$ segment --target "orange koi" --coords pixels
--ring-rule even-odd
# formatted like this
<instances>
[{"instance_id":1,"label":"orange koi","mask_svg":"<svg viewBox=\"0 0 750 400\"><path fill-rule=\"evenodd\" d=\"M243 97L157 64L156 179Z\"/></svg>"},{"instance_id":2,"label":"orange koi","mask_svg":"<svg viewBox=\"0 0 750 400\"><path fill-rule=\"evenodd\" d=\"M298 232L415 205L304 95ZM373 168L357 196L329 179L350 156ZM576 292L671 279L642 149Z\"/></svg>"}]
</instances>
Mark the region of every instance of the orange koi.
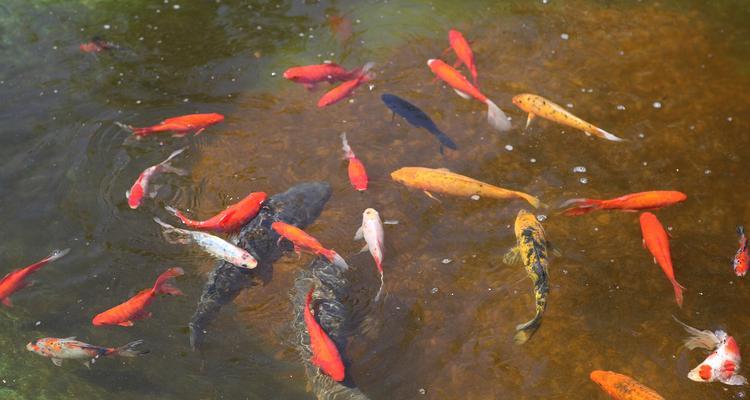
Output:
<instances>
[{"instance_id":1,"label":"orange koi","mask_svg":"<svg viewBox=\"0 0 750 400\"><path fill-rule=\"evenodd\" d=\"M350 182L355 189L359 191L365 191L368 187L368 177L364 165L356 156L349 145L345 133L341 134L342 144L342 149L344 153L344 157L349 161L348 168L348 174Z\"/></svg>"},{"instance_id":2,"label":"orange koi","mask_svg":"<svg viewBox=\"0 0 750 400\"><path fill-rule=\"evenodd\" d=\"M204 221L198 221L192 220L186 217L178 210L170 206L165 207L166 210L173 214L183 222L187 226L196 229L205 231L226 232L232 232L238 230L257 215L268 194L264 192L253 192L239 202L228 207L218 214Z\"/></svg>"},{"instance_id":3,"label":"orange koi","mask_svg":"<svg viewBox=\"0 0 750 400\"><path fill-rule=\"evenodd\" d=\"M360 76L368 65L348 71L343 67L335 63L329 62L321 64L304 66L292 67L286 70L283 74L284 78L293 82L303 84L309 90L315 89L316 84L322 82L327 82L331 83L348 81L355 79Z\"/></svg>"},{"instance_id":4,"label":"orange koi","mask_svg":"<svg viewBox=\"0 0 750 400\"><path fill-rule=\"evenodd\" d=\"M290 241L294 246L295 252L305 251L317 255L322 255L334 264L344 269L348 268L348 266L342 257L338 253L331 249L324 248L319 241L298 227L279 221L272 223L271 228L280 235L279 242L283 239Z\"/></svg>"},{"instance_id":5,"label":"orange koi","mask_svg":"<svg viewBox=\"0 0 750 400\"><path fill-rule=\"evenodd\" d=\"M363 67L361 72L356 78L347 81L336 87L325 94L318 100L317 107L322 108L334 104L344 99L352 94L354 90L363 84L375 78L374 72L370 71L374 64L372 63L368 63Z\"/></svg>"},{"instance_id":6,"label":"orange koi","mask_svg":"<svg viewBox=\"0 0 750 400\"><path fill-rule=\"evenodd\" d=\"M571 207L563 211L563 214L570 216L576 216L585 214L595 210L618 210L631 212L643 210L653 210L679 203L687 199L687 197L684 193L677 191L649 191L630 194L615 198L606 200L588 199L582 198L569 200L563 203L561 207Z\"/></svg>"},{"instance_id":7,"label":"orange koi","mask_svg":"<svg viewBox=\"0 0 750 400\"><path fill-rule=\"evenodd\" d=\"M500 131L506 131L510 129L511 125L504 112L493 102L468 81L467 78L455 69L439 59L429 59L427 64L435 75L454 89L454 91L462 97L467 99L472 97L487 105L488 109L488 121L493 128Z\"/></svg>"},{"instance_id":8,"label":"orange koi","mask_svg":"<svg viewBox=\"0 0 750 400\"><path fill-rule=\"evenodd\" d=\"M450 46L454 51L458 59L452 67L457 68L462 64L466 65L472 75L474 86L478 87L477 80L477 71L472 50L468 42L462 34L462 33L452 28L449 32L449 40Z\"/></svg>"},{"instance_id":9,"label":"orange koi","mask_svg":"<svg viewBox=\"0 0 750 400\"><path fill-rule=\"evenodd\" d=\"M22 269L17 269L5 275L0 281L0 300L5 307L12 307L12 303L10 299L11 295L19 290L32 285L34 283L25 280L28 276L37 271L48 263L56 261L66 255L70 250L69 248L62 250L55 250L47 257L37 262Z\"/></svg>"},{"instance_id":10,"label":"orange koi","mask_svg":"<svg viewBox=\"0 0 750 400\"><path fill-rule=\"evenodd\" d=\"M115 123L122 128L130 131L139 139L152 134L171 131L175 137L182 137L193 131L196 136L201 133L209 126L222 122L225 117L217 113L208 113L206 114L193 114L180 116L166 119L158 124L148 127L134 127L117 122Z\"/></svg>"},{"instance_id":11,"label":"orange koi","mask_svg":"<svg viewBox=\"0 0 750 400\"><path fill-rule=\"evenodd\" d=\"M312 353L311 363L317 366L327 375L338 382L344 381L345 375L345 368L339 352L335 344L326 333L315 319L310 309L313 293L315 289L313 285L310 289L306 297L304 312L304 319L310 339L310 345Z\"/></svg>"},{"instance_id":12,"label":"orange koi","mask_svg":"<svg viewBox=\"0 0 750 400\"><path fill-rule=\"evenodd\" d=\"M175 267L167 270L158 277L153 287L145 289L140 292L125 302L114 307L95 316L92 321L93 326L116 325L129 327L134 325L133 321L150 318L153 314L145 310L159 294L174 295L184 295L179 289L171 285L168 280L184 274L183 268Z\"/></svg>"},{"instance_id":13,"label":"orange koi","mask_svg":"<svg viewBox=\"0 0 750 400\"><path fill-rule=\"evenodd\" d=\"M643 238L643 246L648 249L654 258L654 263L658 263L672 285L674 290L676 302L681 308L683 303L683 295L682 290L686 289L676 281L672 263L667 233L655 215L649 212L643 212L640 217L640 222Z\"/></svg>"},{"instance_id":14,"label":"orange koi","mask_svg":"<svg viewBox=\"0 0 750 400\"><path fill-rule=\"evenodd\" d=\"M664 398L652 389L649 388L630 377L625 375L609 371L595 370L590 373L591 380L598 384L604 392L605 392L615 400L664 400Z\"/></svg>"},{"instance_id":15,"label":"orange koi","mask_svg":"<svg viewBox=\"0 0 750 400\"><path fill-rule=\"evenodd\" d=\"M733 267L734 271L737 276L745 276L750 266L749 264L750 260L750 254L748 250L748 240L745 234L744 227L740 225L737 229L739 237L739 247L733 261Z\"/></svg>"}]
</instances>

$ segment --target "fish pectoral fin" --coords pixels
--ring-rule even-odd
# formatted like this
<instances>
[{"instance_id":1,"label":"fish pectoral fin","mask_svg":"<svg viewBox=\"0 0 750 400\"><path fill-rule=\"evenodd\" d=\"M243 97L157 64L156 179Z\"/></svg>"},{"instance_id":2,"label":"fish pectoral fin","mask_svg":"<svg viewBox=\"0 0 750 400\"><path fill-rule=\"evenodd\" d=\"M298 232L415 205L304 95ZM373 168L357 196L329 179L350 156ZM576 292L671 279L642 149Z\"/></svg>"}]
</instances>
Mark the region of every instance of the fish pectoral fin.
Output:
<instances>
[{"instance_id":1,"label":"fish pectoral fin","mask_svg":"<svg viewBox=\"0 0 750 400\"><path fill-rule=\"evenodd\" d=\"M205 128L201 128L197 130L196 130L194 134L194 136L198 136L200 134L204 131L205 131Z\"/></svg>"},{"instance_id":2,"label":"fish pectoral fin","mask_svg":"<svg viewBox=\"0 0 750 400\"><path fill-rule=\"evenodd\" d=\"M51 360L53 364L59 367L63 365L62 364L63 360L59 358L52 358Z\"/></svg>"},{"instance_id":3,"label":"fish pectoral fin","mask_svg":"<svg viewBox=\"0 0 750 400\"><path fill-rule=\"evenodd\" d=\"M642 241L642 245L644 249L647 249L646 242L644 238Z\"/></svg>"},{"instance_id":4,"label":"fish pectoral fin","mask_svg":"<svg viewBox=\"0 0 750 400\"><path fill-rule=\"evenodd\" d=\"M457 89L454 89L454 92L464 99L469 100L471 99L471 96Z\"/></svg>"},{"instance_id":5,"label":"fish pectoral fin","mask_svg":"<svg viewBox=\"0 0 750 400\"><path fill-rule=\"evenodd\" d=\"M91 362L87 360L87 361L82 362L84 363L82 364L87 367L86 368L90 369L91 367Z\"/></svg>"},{"instance_id":6,"label":"fish pectoral fin","mask_svg":"<svg viewBox=\"0 0 750 400\"><path fill-rule=\"evenodd\" d=\"M355 233L354 240L362 240L364 237L363 227L361 226L360 226Z\"/></svg>"},{"instance_id":7,"label":"fish pectoral fin","mask_svg":"<svg viewBox=\"0 0 750 400\"><path fill-rule=\"evenodd\" d=\"M732 378L720 380L722 382L728 385L746 385L748 380L744 377L740 375L734 375L730 377Z\"/></svg>"},{"instance_id":8,"label":"fish pectoral fin","mask_svg":"<svg viewBox=\"0 0 750 400\"><path fill-rule=\"evenodd\" d=\"M528 129L532 121L535 118L535 114L534 114L530 112L528 115L526 124L525 129Z\"/></svg>"},{"instance_id":9,"label":"fish pectoral fin","mask_svg":"<svg viewBox=\"0 0 750 400\"><path fill-rule=\"evenodd\" d=\"M157 196L159 190L161 189L162 185L154 185L151 190L148 194L149 198L153 198Z\"/></svg>"},{"instance_id":10,"label":"fish pectoral fin","mask_svg":"<svg viewBox=\"0 0 750 400\"><path fill-rule=\"evenodd\" d=\"M5 297L2 301L2 304L7 307L9 307L9 308L13 306L12 302L9 297Z\"/></svg>"},{"instance_id":11,"label":"fish pectoral fin","mask_svg":"<svg viewBox=\"0 0 750 400\"><path fill-rule=\"evenodd\" d=\"M511 248L510 248L503 258L503 262L507 265L513 265L517 264L521 261L521 257L520 248L521 247L515 246Z\"/></svg>"},{"instance_id":12,"label":"fish pectoral fin","mask_svg":"<svg viewBox=\"0 0 750 400\"><path fill-rule=\"evenodd\" d=\"M427 191L423 191L428 197L438 202L438 203L442 203L441 201L429 192Z\"/></svg>"},{"instance_id":13,"label":"fish pectoral fin","mask_svg":"<svg viewBox=\"0 0 750 400\"><path fill-rule=\"evenodd\" d=\"M546 241L546 245L550 253L557 257L561 257L563 255L561 251L553 244L549 241Z\"/></svg>"},{"instance_id":14,"label":"fish pectoral fin","mask_svg":"<svg viewBox=\"0 0 750 400\"><path fill-rule=\"evenodd\" d=\"M368 244L365 244L359 251L358 253L362 253L365 252L369 250L369 248Z\"/></svg>"},{"instance_id":15,"label":"fish pectoral fin","mask_svg":"<svg viewBox=\"0 0 750 400\"><path fill-rule=\"evenodd\" d=\"M135 324L131 321L125 321L117 324L117 325L125 327L131 327Z\"/></svg>"},{"instance_id":16,"label":"fish pectoral fin","mask_svg":"<svg viewBox=\"0 0 750 400\"><path fill-rule=\"evenodd\" d=\"M230 210L219 219L218 224L220 225L225 223L235 212L235 210Z\"/></svg>"},{"instance_id":17,"label":"fish pectoral fin","mask_svg":"<svg viewBox=\"0 0 750 400\"><path fill-rule=\"evenodd\" d=\"M654 264L658 264L658 262L656 258L657 257L653 257L653 262Z\"/></svg>"}]
</instances>

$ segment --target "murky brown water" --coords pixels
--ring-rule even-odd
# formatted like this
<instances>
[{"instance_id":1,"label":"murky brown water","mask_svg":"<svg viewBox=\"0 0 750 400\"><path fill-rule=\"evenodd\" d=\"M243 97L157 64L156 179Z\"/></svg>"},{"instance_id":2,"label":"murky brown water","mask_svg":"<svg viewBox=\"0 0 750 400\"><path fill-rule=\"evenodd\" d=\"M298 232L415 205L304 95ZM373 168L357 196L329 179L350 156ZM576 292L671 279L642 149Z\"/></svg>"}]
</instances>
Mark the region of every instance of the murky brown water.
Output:
<instances>
[{"instance_id":1,"label":"murky brown water","mask_svg":"<svg viewBox=\"0 0 750 400\"><path fill-rule=\"evenodd\" d=\"M155 303L154 318L130 330L93 330L83 339L113 344L144 336L155 351L149 358L111 369L100 363L93 372L56 368L48 390L31 389L20 373L2 370L21 382L27 396L115 398L307 398L305 378L291 335L292 306L289 300L294 277L311 259L292 255L277 262L272 281L242 293L214 324L204 358L189 352L185 327L212 262L201 254L163 243L151 218L162 202L207 218L250 191L280 192L299 181L324 180L334 186L331 201L309 232L346 257L350 264L355 315L362 320L344 352L354 381L371 399L561 399L606 398L587 376L592 369L613 370L630 375L670 399L720 399L746 396L745 389L690 382L686 375L705 355L679 348L685 334L671 316L701 329L727 329L747 354L750 292L744 279L733 276L730 260L736 249L735 226L750 223L747 201L750 178L746 153L750 146L750 46L740 16L750 13L744 2L712 6L646 2L553 1L549 4L522 2L466 7L400 2L340 6L354 22L354 38L342 46L330 37L324 15L329 4L292 4L278 16L261 7L264 25L314 26L321 41L295 42L270 33L284 50L262 43L232 46L214 62L179 46L178 34L165 35L167 60L175 64L181 50L191 68L166 79L160 93L152 70L159 52L151 52L142 71L127 58L118 65L142 85L118 91L112 76L89 75L106 85L106 107L96 95L77 107L72 94L58 114L68 122L93 119L100 125L75 125L77 152L69 151L73 193L44 178L53 203L37 200L49 193L41 190L21 196L33 211L8 192L1 198L9 226L29 226L19 235L2 228L4 264L18 265L75 234L74 252L63 280L26 297L27 310L8 329L13 346L41 335L66 337L88 330L89 314L150 284L158 271L171 264L184 265L190 274L179 282L189 296ZM439 203L391 181L389 173L403 166L445 167L480 180L536 195L553 208L540 210L549 238L563 254L550 260L551 289L542 327L525 346L513 343L514 327L534 315L531 284L522 267L502 264L503 255L516 242L511 229L516 212L527 203L442 197ZM643 247L636 213L598 213L572 218L555 215L554 206L571 197L609 198L634 191L676 189L688 194L688 202L656 212L670 232L676 278L686 287L684 309L675 306L671 285ZM464 100L433 80L425 61L444 51L450 26L460 29L473 42L482 90L513 118L514 130L498 134L487 125L484 105ZM328 85L312 93L279 77L285 66L315 62L330 50L342 54L347 67L376 60L374 87L360 87L353 100L320 110L314 105ZM143 125L163 117L197 110L225 112L228 121L195 138L120 144L125 135L112 126L114 119ZM191 166L189 178L166 177L168 188L152 208L133 214L121 195L136 173L186 143L191 147L181 166ZM573 113L629 141L614 144L538 119L524 132L525 117L509 100L521 92L537 93L570 108ZM375 207L384 219L400 221L386 226L385 301L372 303L379 281L372 259L352 238L366 207ZM421 107L460 147L441 156L435 138L397 118L394 124L380 94L394 93ZM348 182L339 136L344 131L373 182L366 193L355 192ZM31 228L44 229L44 216L59 214L83 229L54 228L41 245ZM250 40L250 28L217 10L225 35ZM34 179L0 175L16 193L34 191ZM40 159L67 143L34 142ZM93 81L81 79L72 91L89 91ZM25 368L52 369L45 359ZM190 106L171 106L186 93ZM116 66L119 61L99 56L99 63ZM164 20L163 32L182 30ZM19 157L9 159L14 168L25 165ZM12 360L31 358L18 349ZM183 88L180 78L193 83L192 91ZM20 108L8 106L6 120ZM77 384L64 383L74 373ZM132 104L142 97L147 107ZM208 39L220 36L212 27Z\"/></svg>"}]
</instances>

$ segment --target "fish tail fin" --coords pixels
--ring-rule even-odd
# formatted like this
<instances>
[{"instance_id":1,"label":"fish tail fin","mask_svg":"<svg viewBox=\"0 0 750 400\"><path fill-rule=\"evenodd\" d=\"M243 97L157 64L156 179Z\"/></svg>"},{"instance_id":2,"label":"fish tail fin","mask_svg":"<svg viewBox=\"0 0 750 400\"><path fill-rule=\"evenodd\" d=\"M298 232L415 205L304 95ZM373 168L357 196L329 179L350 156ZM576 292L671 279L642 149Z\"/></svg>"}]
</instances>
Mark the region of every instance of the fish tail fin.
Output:
<instances>
[{"instance_id":1,"label":"fish tail fin","mask_svg":"<svg viewBox=\"0 0 750 400\"><path fill-rule=\"evenodd\" d=\"M518 195L520 197L527 201L527 202L535 208L539 208L542 204L540 200L536 197L522 192L516 192Z\"/></svg>"},{"instance_id":2,"label":"fish tail fin","mask_svg":"<svg viewBox=\"0 0 750 400\"><path fill-rule=\"evenodd\" d=\"M70 248L66 248L62 250L57 249L53 250L49 256L44 259L45 263L53 262L63 257L69 253L70 252Z\"/></svg>"},{"instance_id":3,"label":"fish tail fin","mask_svg":"<svg viewBox=\"0 0 750 400\"><path fill-rule=\"evenodd\" d=\"M195 221L188 218L182 213L178 210L173 207L169 206L165 206L165 210L169 212L181 220L182 223L188 226L193 227L199 226L201 225L199 221Z\"/></svg>"},{"instance_id":4,"label":"fish tail fin","mask_svg":"<svg viewBox=\"0 0 750 400\"><path fill-rule=\"evenodd\" d=\"M309 309L312 302L312 295L316 286L312 285L309 290L306 296L305 305L306 308Z\"/></svg>"},{"instance_id":5,"label":"fish tail fin","mask_svg":"<svg viewBox=\"0 0 750 400\"><path fill-rule=\"evenodd\" d=\"M595 132L589 132L589 133L607 140L620 142L621 141L625 141L625 139L619 137L604 130L600 128L595 128Z\"/></svg>"},{"instance_id":6,"label":"fish tail fin","mask_svg":"<svg viewBox=\"0 0 750 400\"><path fill-rule=\"evenodd\" d=\"M684 346L691 350L696 348L700 348L712 351L720 345L721 341L714 332L707 330L702 331L692 327L680 321L673 314L673 319L682 326L687 331L690 336L684 340Z\"/></svg>"},{"instance_id":7,"label":"fish tail fin","mask_svg":"<svg viewBox=\"0 0 750 400\"><path fill-rule=\"evenodd\" d=\"M493 102L487 98L486 103L488 107L488 121L491 126L495 129L499 131L507 131L511 129L511 125L504 112Z\"/></svg>"},{"instance_id":8,"label":"fish tail fin","mask_svg":"<svg viewBox=\"0 0 750 400\"><path fill-rule=\"evenodd\" d=\"M440 141L440 143L444 146L457 151L457 146L453 140L443 132L436 127L433 129L428 130Z\"/></svg>"},{"instance_id":9,"label":"fish tail fin","mask_svg":"<svg viewBox=\"0 0 750 400\"><path fill-rule=\"evenodd\" d=\"M346 135L346 133L342 133L340 136L342 140L342 151L343 149L345 159L351 159L355 157L355 155L348 143Z\"/></svg>"},{"instance_id":10,"label":"fish tail fin","mask_svg":"<svg viewBox=\"0 0 750 400\"><path fill-rule=\"evenodd\" d=\"M679 307L682 307L683 303L683 290L685 290L686 289L675 280L674 279L670 281L672 283L675 295L675 299Z\"/></svg>"},{"instance_id":11,"label":"fish tail fin","mask_svg":"<svg viewBox=\"0 0 750 400\"><path fill-rule=\"evenodd\" d=\"M138 129L144 129L142 128L135 128L130 125L125 124L117 121L115 121L114 124L120 128L127 131L131 133L135 133L135 130Z\"/></svg>"},{"instance_id":12,"label":"fish tail fin","mask_svg":"<svg viewBox=\"0 0 750 400\"><path fill-rule=\"evenodd\" d=\"M145 354L149 353L149 350L140 350L134 349L145 341L141 340L136 340L116 349L115 348L115 353L120 356L127 357L134 357Z\"/></svg>"},{"instance_id":13,"label":"fish tail fin","mask_svg":"<svg viewBox=\"0 0 750 400\"><path fill-rule=\"evenodd\" d=\"M537 313L533 319L525 323L517 325L516 328L517 333L514 336L514 342L519 345L526 343L534 334L537 331L541 324L542 315L541 312L537 312Z\"/></svg>"},{"instance_id":14,"label":"fish tail fin","mask_svg":"<svg viewBox=\"0 0 750 400\"><path fill-rule=\"evenodd\" d=\"M473 79L474 87L475 85L478 89L479 88L478 81L478 74L476 68L477 67L473 65L470 71Z\"/></svg>"},{"instance_id":15,"label":"fish tail fin","mask_svg":"<svg viewBox=\"0 0 750 400\"><path fill-rule=\"evenodd\" d=\"M329 250L329 251L326 255L326 256L332 263L338 267L343 270L347 270L349 267L345 260L335 251L333 250Z\"/></svg>"},{"instance_id":16,"label":"fish tail fin","mask_svg":"<svg viewBox=\"0 0 750 400\"><path fill-rule=\"evenodd\" d=\"M560 209L561 208L569 207L563 211L563 214L569 216L576 216L585 214L592 211L600 208L602 201L600 200L580 198L572 199L566 201L560 205Z\"/></svg>"},{"instance_id":17,"label":"fish tail fin","mask_svg":"<svg viewBox=\"0 0 750 400\"><path fill-rule=\"evenodd\" d=\"M172 160L186 150L186 146L177 150L170 154L170 156L159 164L162 170L179 175L184 176L188 174L184 169L174 168L176 167L171 166L170 161Z\"/></svg>"},{"instance_id":18,"label":"fish tail fin","mask_svg":"<svg viewBox=\"0 0 750 400\"><path fill-rule=\"evenodd\" d=\"M381 269L380 274L380 284L379 289L374 299L375 302L378 302L380 299L381 298L384 286L384 275Z\"/></svg>"},{"instance_id":19,"label":"fish tail fin","mask_svg":"<svg viewBox=\"0 0 750 400\"><path fill-rule=\"evenodd\" d=\"M156 281L154 285L153 290L155 294L178 295L182 295L184 293L167 281L171 279L184 275L184 270L179 267L174 267L168 269L159 276Z\"/></svg>"}]
</instances>

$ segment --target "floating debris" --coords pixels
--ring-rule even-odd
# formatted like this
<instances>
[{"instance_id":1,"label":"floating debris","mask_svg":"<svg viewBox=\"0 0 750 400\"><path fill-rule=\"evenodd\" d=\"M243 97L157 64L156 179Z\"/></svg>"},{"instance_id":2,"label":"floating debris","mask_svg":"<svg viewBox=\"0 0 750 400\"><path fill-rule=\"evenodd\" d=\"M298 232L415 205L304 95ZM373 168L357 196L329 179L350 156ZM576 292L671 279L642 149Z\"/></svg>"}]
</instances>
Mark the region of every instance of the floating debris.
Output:
<instances>
[{"instance_id":1,"label":"floating debris","mask_svg":"<svg viewBox=\"0 0 750 400\"><path fill-rule=\"evenodd\" d=\"M452 262L453 260L448 258L444 258L441 262L444 264L448 264Z\"/></svg>"},{"instance_id":2,"label":"floating debris","mask_svg":"<svg viewBox=\"0 0 750 400\"><path fill-rule=\"evenodd\" d=\"M470 197L470 198L475 201L480 200L481 197L479 195L475 194Z\"/></svg>"},{"instance_id":3,"label":"floating debris","mask_svg":"<svg viewBox=\"0 0 750 400\"><path fill-rule=\"evenodd\" d=\"M576 173L583 173L587 172L587 170L585 166L577 166L573 168L573 172Z\"/></svg>"},{"instance_id":4,"label":"floating debris","mask_svg":"<svg viewBox=\"0 0 750 400\"><path fill-rule=\"evenodd\" d=\"M656 102L653 102L653 107L657 109L660 109L662 107L662 103L658 101L654 101Z\"/></svg>"},{"instance_id":5,"label":"floating debris","mask_svg":"<svg viewBox=\"0 0 750 400\"><path fill-rule=\"evenodd\" d=\"M560 36L562 40L567 40L569 39L569 35L566 33L562 33Z\"/></svg>"},{"instance_id":6,"label":"floating debris","mask_svg":"<svg viewBox=\"0 0 750 400\"><path fill-rule=\"evenodd\" d=\"M384 223L386 225L395 225L399 224L399 221L397 220L385 220Z\"/></svg>"},{"instance_id":7,"label":"floating debris","mask_svg":"<svg viewBox=\"0 0 750 400\"><path fill-rule=\"evenodd\" d=\"M579 178L579 182L582 184L587 184L588 182L588 178L584 177L580 177L582 178Z\"/></svg>"}]
</instances>

